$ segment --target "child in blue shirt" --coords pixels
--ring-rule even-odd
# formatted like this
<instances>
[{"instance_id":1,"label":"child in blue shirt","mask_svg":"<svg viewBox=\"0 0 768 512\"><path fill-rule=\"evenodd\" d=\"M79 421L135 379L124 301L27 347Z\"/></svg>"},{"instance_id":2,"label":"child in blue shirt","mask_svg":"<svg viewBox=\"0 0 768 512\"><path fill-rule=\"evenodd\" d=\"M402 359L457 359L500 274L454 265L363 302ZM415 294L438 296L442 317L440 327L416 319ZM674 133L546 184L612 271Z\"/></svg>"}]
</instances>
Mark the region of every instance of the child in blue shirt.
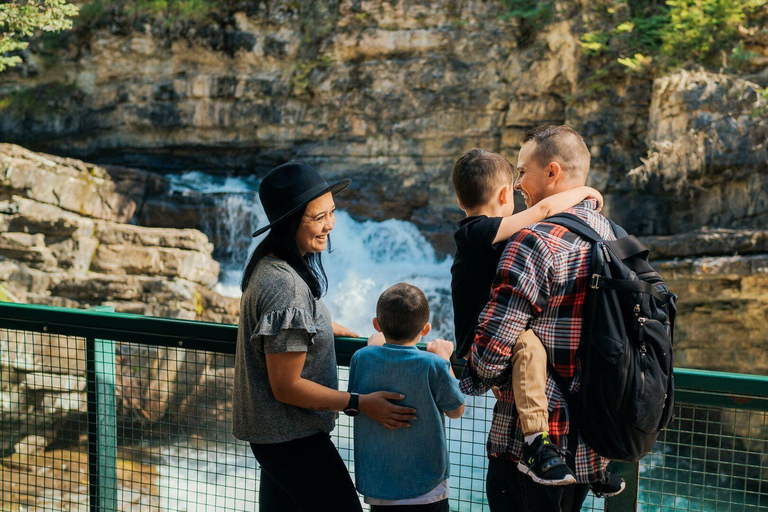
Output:
<instances>
[{"instance_id":1,"label":"child in blue shirt","mask_svg":"<svg viewBox=\"0 0 768 512\"><path fill-rule=\"evenodd\" d=\"M373 511L390 512L401 509L428 512L447 512L449 491L449 460L443 414L455 419L463 414L465 397L459 390L449 362L454 343L439 339L427 345L427 353L416 347L417 342L430 331L428 302L422 290L405 283L399 283L386 290L379 298L373 323L376 330L382 332L385 340L384 346L367 346L354 354L350 363L349 392L363 394L375 389L403 393L408 406L417 409L418 420L412 422L410 428L388 429L362 415L355 417L354 434L355 473L357 488Z\"/></svg>"}]
</instances>

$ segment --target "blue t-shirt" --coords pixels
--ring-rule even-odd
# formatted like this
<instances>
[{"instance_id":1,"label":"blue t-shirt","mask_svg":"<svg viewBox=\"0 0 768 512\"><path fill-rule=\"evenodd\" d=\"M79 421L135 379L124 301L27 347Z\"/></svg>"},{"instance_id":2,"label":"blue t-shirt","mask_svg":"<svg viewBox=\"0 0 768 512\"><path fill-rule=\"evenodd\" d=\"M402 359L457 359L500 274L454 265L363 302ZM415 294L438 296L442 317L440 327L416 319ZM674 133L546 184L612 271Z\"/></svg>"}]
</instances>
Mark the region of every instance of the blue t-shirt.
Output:
<instances>
[{"instance_id":1,"label":"blue t-shirt","mask_svg":"<svg viewBox=\"0 0 768 512\"><path fill-rule=\"evenodd\" d=\"M351 359L348 390L362 394L378 391L389 391L401 393L406 397L395 404L416 408L418 420L412 421L412 427L390 430L361 414L355 418L354 434L355 475L357 488L363 496L387 500L409 499L420 496L430 491L449 476L449 458L444 429L443 411L454 411L464 403L465 397L458 389L458 381L450 374L448 361L412 346L386 344L380 347L370 346L357 351Z\"/></svg>"}]
</instances>

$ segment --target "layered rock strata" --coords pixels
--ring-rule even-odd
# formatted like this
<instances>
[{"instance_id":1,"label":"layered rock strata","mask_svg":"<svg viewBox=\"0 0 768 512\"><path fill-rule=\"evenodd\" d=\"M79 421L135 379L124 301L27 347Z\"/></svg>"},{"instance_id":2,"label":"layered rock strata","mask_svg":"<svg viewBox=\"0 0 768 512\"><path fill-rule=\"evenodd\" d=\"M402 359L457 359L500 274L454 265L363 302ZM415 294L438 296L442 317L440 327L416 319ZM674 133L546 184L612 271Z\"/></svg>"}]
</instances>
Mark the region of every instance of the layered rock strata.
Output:
<instances>
[{"instance_id":1,"label":"layered rock strata","mask_svg":"<svg viewBox=\"0 0 768 512\"><path fill-rule=\"evenodd\" d=\"M768 374L768 359L765 334L768 329L768 231L714 229L661 237L647 237L642 239L656 258L655 268L661 273L669 286L679 297L675 342L675 364L680 367L706 369L744 373Z\"/></svg>"},{"instance_id":2,"label":"layered rock strata","mask_svg":"<svg viewBox=\"0 0 768 512\"><path fill-rule=\"evenodd\" d=\"M6 295L23 302L81 308L98 305L113 306L116 311L168 317L233 322L237 313L236 305L210 291L218 279L219 265L211 256L213 248L204 234L196 230L149 228L128 224L146 192L155 186L151 173L113 169L121 178L114 181L106 169L78 161L33 153L17 146L2 144L0 150L0 250L0 283Z\"/></svg>"}]
</instances>

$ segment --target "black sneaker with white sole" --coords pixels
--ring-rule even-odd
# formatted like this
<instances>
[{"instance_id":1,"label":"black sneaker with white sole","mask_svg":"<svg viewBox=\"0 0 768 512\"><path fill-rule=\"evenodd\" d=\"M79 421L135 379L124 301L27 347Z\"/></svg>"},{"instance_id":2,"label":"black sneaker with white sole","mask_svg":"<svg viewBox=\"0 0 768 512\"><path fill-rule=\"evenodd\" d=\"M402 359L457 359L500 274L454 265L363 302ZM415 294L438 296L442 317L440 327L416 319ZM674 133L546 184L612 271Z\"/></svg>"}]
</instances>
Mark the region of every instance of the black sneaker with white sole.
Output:
<instances>
[{"instance_id":1,"label":"black sneaker with white sole","mask_svg":"<svg viewBox=\"0 0 768 512\"><path fill-rule=\"evenodd\" d=\"M568 453L549 441L548 433L543 433L535 439L531 445L524 443L522 457L518 464L518 469L529 476L538 484L552 486L569 485L577 482L575 477L564 458Z\"/></svg>"},{"instance_id":2,"label":"black sneaker with white sole","mask_svg":"<svg viewBox=\"0 0 768 512\"><path fill-rule=\"evenodd\" d=\"M595 496L600 497L612 497L621 493L626 487L625 481L620 477L611 473L606 472L605 477L603 481L590 483L590 489Z\"/></svg>"}]
</instances>

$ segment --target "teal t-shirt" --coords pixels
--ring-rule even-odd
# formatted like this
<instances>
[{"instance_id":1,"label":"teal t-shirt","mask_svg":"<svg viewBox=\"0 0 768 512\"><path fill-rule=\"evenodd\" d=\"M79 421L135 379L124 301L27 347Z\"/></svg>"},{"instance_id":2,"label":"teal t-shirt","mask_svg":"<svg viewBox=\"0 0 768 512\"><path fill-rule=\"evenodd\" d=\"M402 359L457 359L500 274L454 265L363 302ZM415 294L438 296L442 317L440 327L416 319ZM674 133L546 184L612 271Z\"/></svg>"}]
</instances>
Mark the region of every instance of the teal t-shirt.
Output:
<instances>
[{"instance_id":1,"label":"teal t-shirt","mask_svg":"<svg viewBox=\"0 0 768 512\"><path fill-rule=\"evenodd\" d=\"M386 344L382 346L370 346L357 351L351 359L348 390L362 394L378 391L393 391L406 396L396 404L416 408L417 420L412 421L412 427L389 430L362 414L354 419L355 478L358 491L366 497L388 500L416 498L430 491L449 476L449 458L444 428L444 411L454 411L464 403L465 397L459 390L457 380L450 374L448 361L412 346Z\"/></svg>"}]
</instances>

